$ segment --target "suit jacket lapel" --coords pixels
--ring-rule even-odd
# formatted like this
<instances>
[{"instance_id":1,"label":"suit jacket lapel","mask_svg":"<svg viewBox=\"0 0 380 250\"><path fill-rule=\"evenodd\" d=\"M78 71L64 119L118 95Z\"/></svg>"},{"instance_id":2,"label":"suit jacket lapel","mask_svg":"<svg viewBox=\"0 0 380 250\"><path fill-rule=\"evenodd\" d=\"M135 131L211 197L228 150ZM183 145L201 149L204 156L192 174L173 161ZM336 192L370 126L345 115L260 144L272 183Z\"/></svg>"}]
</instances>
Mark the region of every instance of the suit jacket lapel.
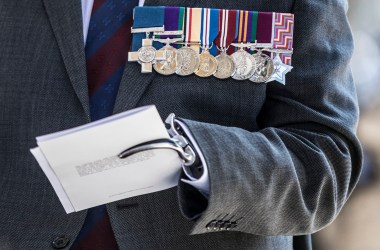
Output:
<instances>
[{"instance_id":1,"label":"suit jacket lapel","mask_svg":"<svg viewBox=\"0 0 380 250\"><path fill-rule=\"evenodd\" d=\"M128 110L134 108L145 92L145 91L149 85L153 80L153 79L156 74L155 72L144 74L141 73L141 65L135 62L127 62L124 71L120 85L118 94L115 102L114 113L119 113L125 110Z\"/></svg>"},{"instance_id":2,"label":"suit jacket lapel","mask_svg":"<svg viewBox=\"0 0 380 250\"><path fill-rule=\"evenodd\" d=\"M85 55L83 37L83 21L82 23L81 1L77 0L43 0L51 25L61 52L62 56L69 78L78 97L86 115L90 121L89 101L87 81Z\"/></svg>"}]
</instances>

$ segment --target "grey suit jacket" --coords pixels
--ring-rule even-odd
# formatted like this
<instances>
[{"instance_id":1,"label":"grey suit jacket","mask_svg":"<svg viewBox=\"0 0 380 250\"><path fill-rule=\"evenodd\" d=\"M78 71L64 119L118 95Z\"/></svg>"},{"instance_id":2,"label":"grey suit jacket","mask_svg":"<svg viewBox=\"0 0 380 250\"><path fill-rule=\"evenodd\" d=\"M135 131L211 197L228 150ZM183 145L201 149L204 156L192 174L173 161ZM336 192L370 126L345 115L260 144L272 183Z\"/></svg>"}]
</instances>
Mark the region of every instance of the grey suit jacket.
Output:
<instances>
[{"instance_id":1,"label":"grey suit jacket","mask_svg":"<svg viewBox=\"0 0 380 250\"><path fill-rule=\"evenodd\" d=\"M222 80L207 78L171 76L167 77L156 74L141 74L139 64L127 62L116 102L114 114L142 105L155 104L164 119L171 112L184 119L199 144L208 164L210 180L210 196L207 202L194 189L182 183L177 188L115 202L107 205L113 229L120 249L292 249L298 242L294 236L310 234L324 227L334 220L351 193L358 179L362 159L360 146L355 134L358 117L357 100L349 66L353 45L350 29L346 18L347 2L343 0L320 0L222 1L146 0L145 5L193 6L295 13L295 29L293 62L294 70L288 74L286 87L276 83L256 84L249 81ZM35 136L70 128L89 122L89 110L80 0L0 0L0 249L50 249L52 240L59 235L66 235L73 243L83 223L87 211L67 215L48 181L28 150L35 146ZM236 226L229 233L216 230L209 223L218 219L236 221Z\"/></svg>"}]
</instances>

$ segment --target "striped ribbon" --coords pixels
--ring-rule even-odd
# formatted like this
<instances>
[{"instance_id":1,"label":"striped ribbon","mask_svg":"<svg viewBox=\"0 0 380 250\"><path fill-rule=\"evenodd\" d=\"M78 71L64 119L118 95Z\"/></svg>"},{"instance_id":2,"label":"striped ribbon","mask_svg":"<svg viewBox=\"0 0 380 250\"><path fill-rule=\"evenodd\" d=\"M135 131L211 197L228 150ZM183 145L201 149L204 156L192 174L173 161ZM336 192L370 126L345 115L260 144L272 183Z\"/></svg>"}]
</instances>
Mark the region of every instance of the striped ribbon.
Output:
<instances>
[{"instance_id":1,"label":"striped ribbon","mask_svg":"<svg viewBox=\"0 0 380 250\"><path fill-rule=\"evenodd\" d=\"M165 7L164 16L164 20L165 32L169 31L182 31L183 34L184 28L185 7ZM170 38L178 38L182 36L180 35L168 35L164 34L166 35L158 35L155 37L161 39Z\"/></svg>"},{"instance_id":2,"label":"striped ribbon","mask_svg":"<svg viewBox=\"0 0 380 250\"><path fill-rule=\"evenodd\" d=\"M219 10L217 9L204 8L202 11L202 21L201 38L201 42L202 48L210 48L219 32Z\"/></svg>"},{"instance_id":3,"label":"striped ribbon","mask_svg":"<svg viewBox=\"0 0 380 250\"><path fill-rule=\"evenodd\" d=\"M154 37L159 39L174 38L180 38L185 35L184 34L185 9L184 7L165 7L164 18L165 32L168 31L182 31L182 35L167 35L169 34L161 35L157 35ZM162 48L164 45L161 43L155 42L154 45L157 49ZM172 46L178 49L179 48L183 46L180 44L173 44Z\"/></svg>"},{"instance_id":4,"label":"striped ribbon","mask_svg":"<svg viewBox=\"0 0 380 250\"><path fill-rule=\"evenodd\" d=\"M248 23L249 11L241 11L243 10L239 11L239 18L238 33L237 42L240 43L247 43L247 39Z\"/></svg>"},{"instance_id":5,"label":"striped ribbon","mask_svg":"<svg viewBox=\"0 0 380 250\"><path fill-rule=\"evenodd\" d=\"M202 12L202 8L190 8L188 7L186 11L186 30L185 37L184 39L185 43L200 43L201 37L200 38L201 32L201 24ZM196 44L192 44L190 47L194 49L198 54L200 46Z\"/></svg>"},{"instance_id":6,"label":"striped ribbon","mask_svg":"<svg viewBox=\"0 0 380 250\"><path fill-rule=\"evenodd\" d=\"M237 11L235 10L220 10L219 13L219 33L216 39L215 40L216 45L221 49L228 49L231 43L235 40L236 36L236 21Z\"/></svg>"}]
</instances>

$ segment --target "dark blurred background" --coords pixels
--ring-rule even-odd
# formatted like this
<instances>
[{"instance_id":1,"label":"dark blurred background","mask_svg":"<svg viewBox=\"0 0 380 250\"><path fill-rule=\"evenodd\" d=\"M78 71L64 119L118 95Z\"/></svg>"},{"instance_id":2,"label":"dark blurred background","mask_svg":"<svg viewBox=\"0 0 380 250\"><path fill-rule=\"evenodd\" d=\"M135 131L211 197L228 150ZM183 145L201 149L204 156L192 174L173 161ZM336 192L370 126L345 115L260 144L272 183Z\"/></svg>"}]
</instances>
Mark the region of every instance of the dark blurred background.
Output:
<instances>
[{"instance_id":1,"label":"dark blurred background","mask_svg":"<svg viewBox=\"0 0 380 250\"><path fill-rule=\"evenodd\" d=\"M357 89L360 106L361 114L358 131L358 134L363 146L364 152L364 167L359 184L335 222L321 231L314 235L314 248L318 250L380 250L380 0L350 0L349 17L354 36L355 44L355 51L352 60L352 69Z\"/></svg>"}]
</instances>

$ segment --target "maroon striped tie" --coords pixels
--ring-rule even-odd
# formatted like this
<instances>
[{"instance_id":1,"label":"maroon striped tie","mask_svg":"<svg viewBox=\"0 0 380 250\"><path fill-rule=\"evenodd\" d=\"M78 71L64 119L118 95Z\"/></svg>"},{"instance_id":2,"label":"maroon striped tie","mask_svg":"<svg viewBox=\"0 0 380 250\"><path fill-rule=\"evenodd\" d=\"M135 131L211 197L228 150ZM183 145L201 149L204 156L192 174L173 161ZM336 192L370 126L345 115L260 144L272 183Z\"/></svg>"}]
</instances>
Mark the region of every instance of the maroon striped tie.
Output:
<instances>
[{"instance_id":1,"label":"maroon striped tie","mask_svg":"<svg viewBox=\"0 0 380 250\"><path fill-rule=\"evenodd\" d=\"M133 8L138 4L138 0L94 0L85 49L90 102L91 120L94 121L108 116L112 114L115 101L131 42L131 36L130 31L132 23L132 18ZM106 207L107 206L103 205L88 210L84 224L78 236L72 246L71 250L102 250L104 249L109 250L118 249L117 243L112 229Z\"/></svg>"}]
</instances>

